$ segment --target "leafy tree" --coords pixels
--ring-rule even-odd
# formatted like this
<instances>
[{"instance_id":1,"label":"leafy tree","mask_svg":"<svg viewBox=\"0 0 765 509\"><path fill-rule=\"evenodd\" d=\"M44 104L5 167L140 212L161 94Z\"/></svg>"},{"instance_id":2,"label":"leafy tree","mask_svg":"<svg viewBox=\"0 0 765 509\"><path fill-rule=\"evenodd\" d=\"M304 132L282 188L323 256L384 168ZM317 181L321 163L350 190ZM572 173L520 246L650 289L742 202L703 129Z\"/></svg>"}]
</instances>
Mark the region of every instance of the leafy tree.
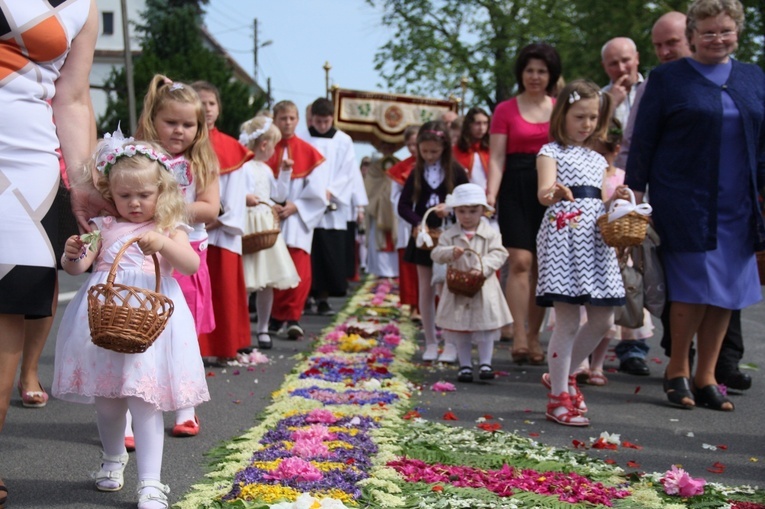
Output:
<instances>
[{"instance_id":1,"label":"leafy tree","mask_svg":"<svg viewBox=\"0 0 765 509\"><path fill-rule=\"evenodd\" d=\"M223 57L204 46L200 29L202 12L197 1L189 0L146 0L146 11L142 13L143 23L136 27L141 43L141 54L133 59L133 71L136 96L136 119L140 116L143 96L152 77L159 72L174 80L190 83L197 80L205 80L218 87L221 95L222 113L218 121L218 128L237 137L241 123L250 118L263 107L265 99L262 95L253 100L248 85L232 79L232 71ZM110 132L121 121L123 129L128 125L127 82L125 68L114 68L105 84L112 92L108 95L106 112L99 119L99 131Z\"/></svg>"},{"instance_id":2,"label":"leafy tree","mask_svg":"<svg viewBox=\"0 0 765 509\"><path fill-rule=\"evenodd\" d=\"M468 104L484 104L493 109L497 103L511 96L516 86L514 72L515 57L520 49L531 42L541 41L551 43L560 52L564 79L587 78L604 85L608 79L601 65L600 49L612 37L627 35L635 40L641 55L641 69L644 73L657 64L650 37L651 26L660 15L671 10L685 11L688 0L670 0L647 2L640 0L623 0L618 5L600 0L506 0L499 2L492 0L366 0L371 5L382 10L382 25L392 30L392 38L375 54L375 65L387 86L399 92L438 96L461 95L460 80L463 75L468 78ZM747 0L747 30L744 34L738 56L741 60L762 62L762 21L765 10L765 0Z\"/></svg>"}]
</instances>

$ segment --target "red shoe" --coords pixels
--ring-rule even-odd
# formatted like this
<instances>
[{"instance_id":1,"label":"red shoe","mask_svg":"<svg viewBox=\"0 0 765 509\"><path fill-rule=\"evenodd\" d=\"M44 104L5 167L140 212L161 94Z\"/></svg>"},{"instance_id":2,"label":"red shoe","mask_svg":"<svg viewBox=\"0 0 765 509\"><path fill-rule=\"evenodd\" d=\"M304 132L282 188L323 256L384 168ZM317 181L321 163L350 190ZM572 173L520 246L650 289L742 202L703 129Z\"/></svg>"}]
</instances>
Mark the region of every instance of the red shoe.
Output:
<instances>
[{"instance_id":1,"label":"red shoe","mask_svg":"<svg viewBox=\"0 0 765 509\"><path fill-rule=\"evenodd\" d=\"M558 395L548 393L548 400L546 416L547 420L555 422L562 425L580 427L589 426L590 422L586 417L582 416L580 412L572 405L571 397L568 392L564 392ZM556 410L562 408L566 411L556 415Z\"/></svg>"},{"instance_id":2,"label":"red shoe","mask_svg":"<svg viewBox=\"0 0 765 509\"><path fill-rule=\"evenodd\" d=\"M125 447L128 452L131 452L135 451L135 440L133 436L125 436L124 441Z\"/></svg>"},{"instance_id":3,"label":"red shoe","mask_svg":"<svg viewBox=\"0 0 765 509\"><path fill-rule=\"evenodd\" d=\"M199 434L200 428L198 416L195 415L193 421L189 420L181 424L177 424L173 427L172 432L172 436L177 437L186 437L195 436Z\"/></svg>"},{"instance_id":4,"label":"red shoe","mask_svg":"<svg viewBox=\"0 0 765 509\"><path fill-rule=\"evenodd\" d=\"M575 375L569 375L568 387L573 407L581 414L586 413L588 409L584 401L583 395L578 387ZM552 390L550 377L549 373L544 373L542 376L541 382L548 390Z\"/></svg>"}]
</instances>

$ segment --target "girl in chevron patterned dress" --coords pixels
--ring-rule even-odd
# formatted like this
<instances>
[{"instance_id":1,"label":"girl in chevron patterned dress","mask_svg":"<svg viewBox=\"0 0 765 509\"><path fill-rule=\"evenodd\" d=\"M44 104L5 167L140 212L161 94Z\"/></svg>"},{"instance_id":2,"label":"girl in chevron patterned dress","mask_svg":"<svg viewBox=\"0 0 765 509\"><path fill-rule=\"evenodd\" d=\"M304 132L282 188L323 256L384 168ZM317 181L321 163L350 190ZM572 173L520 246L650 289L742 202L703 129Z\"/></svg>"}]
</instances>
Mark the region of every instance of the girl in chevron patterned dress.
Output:
<instances>
[{"instance_id":1,"label":"girl in chevron patterned dress","mask_svg":"<svg viewBox=\"0 0 765 509\"><path fill-rule=\"evenodd\" d=\"M554 422L571 426L588 426L590 421L583 415L587 409L572 372L594 349L610 327L615 307L625 303L625 294L614 250L605 244L596 223L597 218L606 212L601 190L608 165L604 157L588 147L595 141L605 137L611 114L612 102L608 94L603 94L595 84L584 80L574 80L562 90L553 109L550 126L551 142L541 148L537 160L539 202L548 207L537 236L537 248L539 276L536 292L538 305L555 307L556 323L548 347L549 374L543 375L542 383L550 389L546 417ZM619 186L615 194L616 198L629 198L626 186ZM580 326L579 308L583 304L587 313L587 322Z\"/></svg>"}]
</instances>

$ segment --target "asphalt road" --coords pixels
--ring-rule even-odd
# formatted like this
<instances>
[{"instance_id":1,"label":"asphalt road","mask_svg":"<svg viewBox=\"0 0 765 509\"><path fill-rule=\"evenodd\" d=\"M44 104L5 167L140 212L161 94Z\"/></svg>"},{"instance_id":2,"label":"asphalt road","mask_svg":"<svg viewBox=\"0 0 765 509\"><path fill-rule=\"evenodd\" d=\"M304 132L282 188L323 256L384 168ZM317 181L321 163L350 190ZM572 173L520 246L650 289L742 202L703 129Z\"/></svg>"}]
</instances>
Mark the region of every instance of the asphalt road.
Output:
<instances>
[{"instance_id":1,"label":"asphalt road","mask_svg":"<svg viewBox=\"0 0 765 509\"><path fill-rule=\"evenodd\" d=\"M575 429L544 421L545 390L538 381L545 368L512 365L507 343L498 343L494 366L505 375L490 383L456 384L456 367L422 367L424 391L417 405L424 417L439 421L448 409L460 418L454 425L474 426L476 418L490 413L507 430L533 436L545 444L571 448L573 439L587 444L603 431L621 434L621 438L644 448L588 452L612 459L628 470L665 471L674 463L682 464L694 476L729 484L765 485L765 441L763 435L765 388L765 303L743 311L743 324L747 350L745 361L760 366L760 370L748 372L755 378L752 389L735 397L736 411L731 414L702 409L680 410L667 406L660 386L665 360L658 345L650 352L651 377L637 377L608 372L609 384L605 387L585 387L592 427ZM134 508L137 500L134 454L127 468L125 489L115 493L96 492L90 475L99 465L100 449L93 408L51 399L45 409L25 409L17 394L12 401L6 425L0 436L0 474L10 491L8 508ZM174 502L205 474L205 452L256 424L257 415L270 403L270 396L297 361L294 355L311 347L311 338L331 322L331 318L310 316L302 320L309 336L302 341L275 340L273 349L266 352L272 362L252 368L208 368L208 382L213 400L197 409L201 424L201 435L191 438L170 438L173 416L168 413L162 481L171 486L170 500ZM55 337L65 304L59 307L57 320L41 360L41 381L48 390L52 380ZM454 382L459 390L442 396L427 390L431 383L441 379ZM61 293L75 291L84 277L73 278L61 273ZM724 465L724 472L717 474L706 471L718 462ZM343 299L332 299L333 307L341 307ZM641 466L628 469L627 461L634 461ZM616 367L615 360L608 360L607 367Z\"/></svg>"}]
</instances>

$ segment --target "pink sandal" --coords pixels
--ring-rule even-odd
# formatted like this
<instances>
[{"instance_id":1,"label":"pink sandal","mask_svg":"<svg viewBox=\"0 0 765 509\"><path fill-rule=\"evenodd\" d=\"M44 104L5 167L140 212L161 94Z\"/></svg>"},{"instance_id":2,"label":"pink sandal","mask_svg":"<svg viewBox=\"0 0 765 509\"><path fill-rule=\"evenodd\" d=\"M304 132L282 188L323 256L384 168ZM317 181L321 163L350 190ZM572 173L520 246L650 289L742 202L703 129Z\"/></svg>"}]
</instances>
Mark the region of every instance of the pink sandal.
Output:
<instances>
[{"instance_id":1,"label":"pink sandal","mask_svg":"<svg viewBox=\"0 0 765 509\"><path fill-rule=\"evenodd\" d=\"M28 408L42 408L46 406L49 396L38 380L38 384L40 389L39 391L24 391L22 385L21 380L18 381L18 391L22 399L22 406Z\"/></svg>"},{"instance_id":2,"label":"pink sandal","mask_svg":"<svg viewBox=\"0 0 765 509\"><path fill-rule=\"evenodd\" d=\"M547 420L550 420L562 425L582 427L589 426L590 422L586 417L582 416L580 412L573 407L571 396L568 392L563 392L558 395L548 393L548 401L546 415ZM567 411L557 416L554 412L560 408L564 408Z\"/></svg>"}]
</instances>

